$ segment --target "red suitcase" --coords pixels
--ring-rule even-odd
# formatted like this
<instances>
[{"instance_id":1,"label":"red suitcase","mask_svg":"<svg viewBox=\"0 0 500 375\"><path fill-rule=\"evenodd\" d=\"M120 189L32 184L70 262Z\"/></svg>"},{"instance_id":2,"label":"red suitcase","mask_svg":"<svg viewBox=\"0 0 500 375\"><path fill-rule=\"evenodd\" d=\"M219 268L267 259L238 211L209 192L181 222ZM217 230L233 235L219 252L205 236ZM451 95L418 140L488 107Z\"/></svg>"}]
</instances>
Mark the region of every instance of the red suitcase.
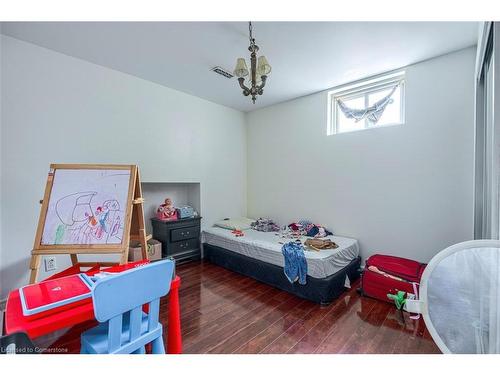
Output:
<instances>
[{"instance_id":1,"label":"red suitcase","mask_svg":"<svg viewBox=\"0 0 500 375\"><path fill-rule=\"evenodd\" d=\"M364 295L392 303L394 302L387 297L387 294L394 294L398 291L403 291L413 294L417 294L421 277L425 269L426 264L403 258L385 255L375 254L367 259L365 268L362 275L361 284L361 290ZM371 270L368 267L376 267L378 270L397 277L402 280L398 280Z\"/></svg>"}]
</instances>

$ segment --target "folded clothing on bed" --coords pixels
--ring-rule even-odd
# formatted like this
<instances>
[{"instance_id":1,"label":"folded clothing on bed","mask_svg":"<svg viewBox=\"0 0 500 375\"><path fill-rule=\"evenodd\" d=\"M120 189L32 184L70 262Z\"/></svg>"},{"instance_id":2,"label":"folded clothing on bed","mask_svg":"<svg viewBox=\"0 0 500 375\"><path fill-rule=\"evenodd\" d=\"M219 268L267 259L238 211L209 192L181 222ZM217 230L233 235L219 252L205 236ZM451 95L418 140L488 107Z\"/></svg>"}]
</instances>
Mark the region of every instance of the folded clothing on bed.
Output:
<instances>
[{"instance_id":1,"label":"folded clothing on bed","mask_svg":"<svg viewBox=\"0 0 500 375\"><path fill-rule=\"evenodd\" d=\"M259 218L251 224L251 228L258 231L267 232L276 232L280 230L280 229L279 225L275 223L272 219L260 218Z\"/></svg>"},{"instance_id":2,"label":"folded clothing on bed","mask_svg":"<svg viewBox=\"0 0 500 375\"><path fill-rule=\"evenodd\" d=\"M312 238L308 238L304 243L305 246L316 251L331 249L335 249L339 246L334 242L329 239Z\"/></svg>"},{"instance_id":3,"label":"folded clothing on bed","mask_svg":"<svg viewBox=\"0 0 500 375\"><path fill-rule=\"evenodd\" d=\"M306 285L307 267L307 263L304 252L304 247L300 241L290 241L292 242L285 243L282 247L282 253L284 257L284 273L287 278L292 284L296 281L302 285Z\"/></svg>"}]
</instances>

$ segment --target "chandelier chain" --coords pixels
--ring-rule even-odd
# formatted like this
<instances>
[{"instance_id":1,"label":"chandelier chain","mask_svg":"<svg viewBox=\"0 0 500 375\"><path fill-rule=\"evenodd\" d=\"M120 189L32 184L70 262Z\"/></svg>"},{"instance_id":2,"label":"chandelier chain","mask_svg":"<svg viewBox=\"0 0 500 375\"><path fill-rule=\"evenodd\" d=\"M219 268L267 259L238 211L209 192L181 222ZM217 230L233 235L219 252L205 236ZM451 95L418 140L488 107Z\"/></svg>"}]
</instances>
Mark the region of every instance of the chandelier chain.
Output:
<instances>
[{"instance_id":1,"label":"chandelier chain","mask_svg":"<svg viewBox=\"0 0 500 375\"><path fill-rule=\"evenodd\" d=\"M255 44L255 41L253 37L253 32L252 34L253 29L251 21L249 23L249 38L251 45Z\"/></svg>"}]
</instances>

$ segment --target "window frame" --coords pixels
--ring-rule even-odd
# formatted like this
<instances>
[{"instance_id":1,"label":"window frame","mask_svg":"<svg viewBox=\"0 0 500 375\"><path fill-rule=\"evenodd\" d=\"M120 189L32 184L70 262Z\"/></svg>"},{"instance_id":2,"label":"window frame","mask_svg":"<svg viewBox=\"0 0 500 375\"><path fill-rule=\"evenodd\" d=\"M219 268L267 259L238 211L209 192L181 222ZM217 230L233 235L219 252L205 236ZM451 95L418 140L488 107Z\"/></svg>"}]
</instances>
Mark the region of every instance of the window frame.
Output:
<instances>
[{"instance_id":1,"label":"window frame","mask_svg":"<svg viewBox=\"0 0 500 375\"><path fill-rule=\"evenodd\" d=\"M363 130L380 128L405 124L405 71L398 71L392 73L381 75L374 78L367 78L350 84L344 85L328 92L328 114L327 135L332 135L350 133ZM369 122L366 118L362 120L364 125L363 128L340 132L338 128L340 110L338 110L337 99L346 100L364 97L365 107L368 107L369 95L386 89L394 86L396 84L400 84L400 121L381 125L376 125L369 126Z\"/></svg>"}]
</instances>

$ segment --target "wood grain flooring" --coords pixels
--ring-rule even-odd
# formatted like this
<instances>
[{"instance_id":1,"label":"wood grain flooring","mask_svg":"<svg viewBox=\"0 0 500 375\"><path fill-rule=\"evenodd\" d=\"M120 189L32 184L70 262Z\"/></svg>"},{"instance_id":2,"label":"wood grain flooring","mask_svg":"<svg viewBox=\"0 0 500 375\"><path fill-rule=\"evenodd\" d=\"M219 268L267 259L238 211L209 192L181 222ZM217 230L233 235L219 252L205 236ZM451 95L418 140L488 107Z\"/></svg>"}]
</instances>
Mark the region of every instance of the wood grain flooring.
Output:
<instances>
[{"instance_id":1,"label":"wood grain flooring","mask_svg":"<svg viewBox=\"0 0 500 375\"><path fill-rule=\"evenodd\" d=\"M410 319L409 314L397 312L393 305L361 296L356 291L358 281L338 299L328 306L323 307L204 261L179 265L177 271L182 279L180 292L183 344L184 353L434 353L440 352L430 336L422 319L416 320ZM80 348L80 333L96 323L86 323L35 340L38 346L48 348L47 352L78 353ZM167 316L168 302L165 298L161 304L160 318L167 332Z\"/></svg>"}]
</instances>

